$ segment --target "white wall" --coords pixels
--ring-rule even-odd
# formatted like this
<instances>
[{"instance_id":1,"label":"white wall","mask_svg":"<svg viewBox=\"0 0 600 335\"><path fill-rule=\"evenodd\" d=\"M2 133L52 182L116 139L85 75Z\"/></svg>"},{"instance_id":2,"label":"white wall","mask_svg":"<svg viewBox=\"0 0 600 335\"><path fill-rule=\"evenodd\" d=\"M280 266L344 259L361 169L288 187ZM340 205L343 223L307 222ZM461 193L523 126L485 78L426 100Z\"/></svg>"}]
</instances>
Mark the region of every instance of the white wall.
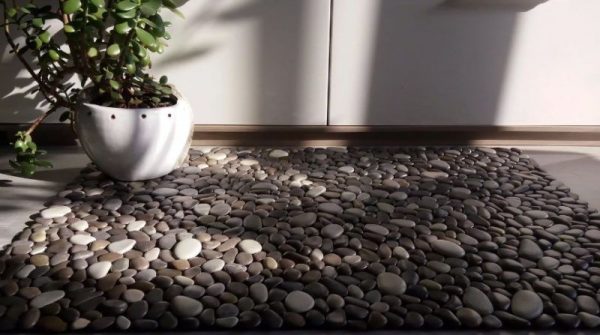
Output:
<instances>
[{"instance_id":1,"label":"white wall","mask_svg":"<svg viewBox=\"0 0 600 335\"><path fill-rule=\"evenodd\" d=\"M329 121L333 125L600 125L600 0L333 0L330 110ZM327 117L330 0L191 0L183 7L187 19L171 18L173 39L166 53L155 58L153 71L157 74L166 74L192 103L197 124L325 125ZM39 100L26 100L23 94L29 86L20 65L8 52L4 38L0 37L0 122L27 122L40 113L35 108Z\"/></svg>"},{"instance_id":2,"label":"white wall","mask_svg":"<svg viewBox=\"0 0 600 335\"><path fill-rule=\"evenodd\" d=\"M600 125L600 0L550 0L535 7L541 1L529 0L453 0L334 0L330 119L332 124L341 125L365 124L372 125L577 125Z\"/></svg>"},{"instance_id":3,"label":"white wall","mask_svg":"<svg viewBox=\"0 0 600 335\"><path fill-rule=\"evenodd\" d=\"M170 15L172 39L165 53L155 57L152 71L158 75L166 74L194 107L196 124L275 124L322 125L326 123L328 73L330 1L323 0L192 0L182 7L186 20ZM0 83L0 122L28 122L41 112L36 109L38 99L28 99L21 94L30 83L27 78L15 79L22 72L20 64L9 54L4 38L0 35L0 71L3 79Z\"/></svg>"}]
</instances>

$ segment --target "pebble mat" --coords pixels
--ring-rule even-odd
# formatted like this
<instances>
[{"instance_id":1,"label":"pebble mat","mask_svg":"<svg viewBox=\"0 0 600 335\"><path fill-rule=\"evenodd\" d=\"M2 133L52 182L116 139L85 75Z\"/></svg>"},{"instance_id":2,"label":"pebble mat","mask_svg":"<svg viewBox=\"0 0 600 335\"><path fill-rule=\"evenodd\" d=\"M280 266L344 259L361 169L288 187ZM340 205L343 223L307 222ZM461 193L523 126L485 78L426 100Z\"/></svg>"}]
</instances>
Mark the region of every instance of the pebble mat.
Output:
<instances>
[{"instance_id":1,"label":"pebble mat","mask_svg":"<svg viewBox=\"0 0 600 335\"><path fill-rule=\"evenodd\" d=\"M600 215L563 184L555 180L518 149L462 148L355 148L247 149L217 148L207 152L191 150L189 163L163 178L142 182L120 182L111 180L91 166L47 204L0 255L0 330L28 329L60 332L78 330L151 330L248 328L391 329L401 328L448 329L475 328L591 328L600 327Z\"/></svg>"}]
</instances>

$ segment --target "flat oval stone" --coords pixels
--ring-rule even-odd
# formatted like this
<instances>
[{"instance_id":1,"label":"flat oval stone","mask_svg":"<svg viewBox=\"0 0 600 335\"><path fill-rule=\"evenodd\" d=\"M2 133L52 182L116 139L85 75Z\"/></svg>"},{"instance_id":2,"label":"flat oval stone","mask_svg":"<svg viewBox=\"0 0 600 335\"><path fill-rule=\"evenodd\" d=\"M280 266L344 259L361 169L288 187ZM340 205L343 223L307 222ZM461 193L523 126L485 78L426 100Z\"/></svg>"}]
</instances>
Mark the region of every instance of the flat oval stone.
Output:
<instances>
[{"instance_id":1,"label":"flat oval stone","mask_svg":"<svg viewBox=\"0 0 600 335\"><path fill-rule=\"evenodd\" d=\"M543 252L537 243L529 239L524 239L520 241L518 252L521 257L534 261L540 260L543 256Z\"/></svg>"},{"instance_id":2,"label":"flat oval stone","mask_svg":"<svg viewBox=\"0 0 600 335\"><path fill-rule=\"evenodd\" d=\"M146 221L142 220L137 220L139 221L135 221L127 225L127 231L138 231L142 229L146 224Z\"/></svg>"},{"instance_id":3,"label":"flat oval stone","mask_svg":"<svg viewBox=\"0 0 600 335\"><path fill-rule=\"evenodd\" d=\"M131 239L126 239L122 240L110 243L107 247L109 251L114 253L123 254L131 250L135 246L136 242L135 240Z\"/></svg>"},{"instance_id":4,"label":"flat oval stone","mask_svg":"<svg viewBox=\"0 0 600 335\"><path fill-rule=\"evenodd\" d=\"M225 203L217 203L211 208L209 213L216 216L221 216L228 215L231 211L231 206Z\"/></svg>"},{"instance_id":5,"label":"flat oval stone","mask_svg":"<svg viewBox=\"0 0 600 335\"><path fill-rule=\"evenodd\" d=\"M445 240L435 240L431 242L433 250L442 255L448 257L452 257L459 258L464 257L465 253L464 249L455 243Z\"/></svg>"},{"instance_id":6,"label":"flat oval stone","mask_svg":"<svg viewBox=\"0 0 600 335\"><path fill-rule=\"evenodd\" d=\"M530 320L534 319L541 315L543 311L543 301L535 292L527 290L520 290L514 294L511 300L511 310L513 314L520 317L525 319Z\"/></svg>"},{"instance_id":7,"label":"flat oval stone","mask_svg":"<svg viewBox=\"0 0 600 335\"><path fill-rule=\"evenodd\" d=\"M108 273L111 268L112 264L108 261L102 261L93 264L89 266L87 270L90 277L94 278L95 279L99 279L105 277Z\"/></svg>"},{"instance_id":8,"label":"flat oval stone","mask_svg":"<svg viewBox=\"0 0 600 335\"><path fill-rule=\"evenodd\" d=\"M193 210L196 215L200 216L204 216L209 214L211 208L210 204L202 203L195 205L192 210Z\"/></svg>"},{"instance_id":9,"label":"flat oval stone","mask_svg":"<svg viewBox=\"0 0 600 335\"><path fill-rule=\"evenodd\" d=\"M333 214L342 214L343 212L343 208L338 205L334 203L328 202L327 203L323 203L319 204L318 209L319 210L326 213Z\"/></svg>"},{"instance_id":10,"label":"flat oval stone","mask_svg":"<svg viewBox=\"0 0 600 335\"><path fill-rule=\"evenodd\" d=\"M307 212L293 217L290 219L290 223L292 226L301 227L307 227L312 225L316 222L317 218L316 214L312 212Z\"/></svg>"},{"instance_id":11,"label":"flat oval stone","mask_svg":"<svg viewBox=\"0 0 600 335\"><path fill-rule=\"evenodd\" d=\"M70 242L77 245L87 245L92 242L96 241L96 238L92 236L88 235L80 234L74 234L69 240Z\"/></svg>"},{"instance_id":12,"label":"flat oval stone","mask_svg":"<svg viewBox=\"0 0 600 335\"><path fill-rule=\"evenodd\" d=\"M241 250L249 254L255 254L261 251L262 251L262 247L260 243L258 241L254 240L246 239L247 240L242 240L238 245Z\"/></svg>"},{"instance_id":13,"label":"flat oval stone","mask_svg":"<svg viewBox=\"0 0 600 335\"><path fill-rule=\"evenodd\" d=\"M337 224L327 224L321 229L321 233L323 237L333 239L335 239L339 237L343 234L344 230L345 229L341 226Z\"/></svg>"},{"instance_id":14,"label":"flat oval stone","mask_svg":"<svg viewBox=\"0 0 600 335\"><path fill-rule=\"evenodd\" d=\"M52 206L46 209L45 209L40 212L41 217L45 219L52 219L65 216L67 214L72 212L71 208L66 206Z\"/></svg>"},{"instance_id":15,"label":"flat oval stone","mask_svg":"<svg viewBox=\"0 0 600 335\"><path fill-rule=\"evenodd\" d=\"M389 234L389 230L385 227L381 225L373 224L366 224L364 227L365 230L381 235L386 236Z\"/></svg>"},{"instance_id":16,"label":"flat oval stone","mask_svg":"<svg viewBox=\"0 0 600 335\"><path fill-rule=\"evenodd\" d=\"M313 197L313 198L321 195L326 192L326 187L321 185L317 185L317 186L312 187L306 192L306 196L309 197Z\"/></svg>"},{"instance_id":17,"label":"flat oval stone","mask_svg":"<svg viewBox=\"0 0 600 335\"><path fill-rule=\"evenodd\" d=\"M293 312L302 313L306 312L310 310L314 307L315 303L314 298L305 292L301 291L292 291L286 296L285 300L285 304L288 309Z\"/></svg>"},{"instance_id":18,"label":"flat oval stone","mask_svg":"<svg viewBox=\"0 0 600 335\"><path fill-rule=\"evenodd\" d=\"M286 157L290 154L288 152L280 149L273 149L269 154L270 157L275 158L281 158Z\"/></svg>"},{"instance_id":19,"label":"flat oval stone","mask_svg":"<svg viewBox=\"0 0 600 335\"><path fill-rule=\"evenodd\" d=\"M537 263L537 265L540 269L547 270L545 271L556 269L560 265L560 261L559 260L552 257L544 256L546 257L542 257Z\"/></svg>"},{"instance_id":20,"label":"flat oval stone","mask_svg":"<svg viewBox=\"0 0 600 335\"><path fill-rule=\"evenodd\" d=\"M44 292L34 298L30 303L31 307L37 308L41 308L53 303L61 299L65 296L65 292L61 290L52 290L54 291L50 291Z\"/></svg>"},{"instance_id":21,"label":"flat oval stone","mask_svg":"<svg viewBox=\"0 0 600 335\"><path fill-rule=\"evenodd\" d=\"M406 283L403 278L394 273L388 272L381 272L377 277L377 286L382 293L392 295L401 295L405 293L407 287Z\"/></svg>"},{"instance_id":22,"label":"flat oval stone","mask_svg":"<svg viewBox=\"0 0 600 335\"><path fill-rule=\"evenodd\" d=\"M179 192L180 191L174 188L158 188L153 191L152 192L153 195L160 196L168 197L177 195Z\"/></svg>"},{"instance_id":23,"label":"flat oval stone","mask_svg":"<svg viewBox=\"0 0 600 335\"><path fill-rule=\"evenodd\" d=\"M173 313L181 317L194 317L200 314L203 310L203 306L201 302L192 298L185 296L180 295L173 298L171 302L171 308Z\"/></svg>"},{"instance_id":24,"label":"flat oval stone","mask_svg":"<svg viewBox=\"0 0 600 335\"><path fill-rule=\"evenodd\" d=\"M213 273L219 271L221 271L225 265L225 261L221 259L213 259L208 261L202 265L202 269L206 271L206 272Z\"/></svg>"},{"instance_id":25,"label":"flat oval stone","mask_svg":"<svg viewBox=\"0 0 600 335\"><path fill-rule=\"evenodd\" d=\"M484 316L492 313L494 310L493 306L489 298L482 291L475 287L467 287L464 292L463 297L463 302L464 306L468 307L476 311L480 314Z\"/></svg>"},{"instance_id":26,"label":"flat oval stone","mask_svg":"<svg viewBox=\"0 0 600 335\"><path fill-rule=\"evenodd\" d=\"M174 248L174 254L178 259L183 260L189 259L197 256L201 252L202 248L202 243L198 240L194 238L190 238L181 241L176 244Z\"/></svg>"}]
</instances>

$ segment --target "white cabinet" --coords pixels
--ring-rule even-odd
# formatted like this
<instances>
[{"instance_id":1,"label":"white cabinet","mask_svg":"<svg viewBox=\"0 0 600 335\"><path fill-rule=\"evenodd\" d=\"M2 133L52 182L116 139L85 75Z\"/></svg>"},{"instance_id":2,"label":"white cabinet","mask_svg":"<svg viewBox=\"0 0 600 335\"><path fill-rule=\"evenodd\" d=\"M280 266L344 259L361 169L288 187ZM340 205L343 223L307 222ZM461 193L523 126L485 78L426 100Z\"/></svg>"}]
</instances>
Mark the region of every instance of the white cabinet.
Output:
<instances>
[{"instance_id":1,"label":"white cabinet","mask_svg":"<svg viewBox=\"0 0 600 335\"><path fill-rule=\"evenodd\" d=\"M322 125L326 124L329 39L330 1L326 0L192 0L185 5L186 21L173 16L172 39L165 53L155 59L153 72L168 74L169 78L191 102L194 110L196 124L274 125Z\"/></svg>"},{"instance_id":2,"label":"white cabinet","mask_svg":"<svg viewBox=\"0 0 600 335\"><path fill-rule=\"evenodd\" d=\"M335 125L600 125L600 26L598 20L600 1L549 0L545 2L537 0L516 1L498 0L475 1L471 0L334 0L333 15L330 121Z\"/></svg>"}]
</instances>

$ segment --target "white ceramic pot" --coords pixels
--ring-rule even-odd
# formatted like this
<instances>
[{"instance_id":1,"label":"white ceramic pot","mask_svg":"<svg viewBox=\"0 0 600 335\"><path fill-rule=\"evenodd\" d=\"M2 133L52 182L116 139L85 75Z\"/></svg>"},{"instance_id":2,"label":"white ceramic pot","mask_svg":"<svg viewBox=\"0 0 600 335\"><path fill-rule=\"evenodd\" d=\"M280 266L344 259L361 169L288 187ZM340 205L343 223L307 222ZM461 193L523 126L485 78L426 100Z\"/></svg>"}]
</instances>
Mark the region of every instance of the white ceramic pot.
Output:
<instances>
[{"instance_id":1,"label":"white ceramic pot","mask_svg":"<svg viewBox=\"0 0 600 335\"><path fill-rule=\"evenodd\" d=\"M166 175L181 165L187 156L193 128L193 119L191 107L187 101L179 95L177 104L169 107L129 109L108 107L87 103L81 103L75 114L75 128L83 148L94 164L102 171L113 178L124 181L135 181L152 179Z\"/></svg>"}]
</instances>

